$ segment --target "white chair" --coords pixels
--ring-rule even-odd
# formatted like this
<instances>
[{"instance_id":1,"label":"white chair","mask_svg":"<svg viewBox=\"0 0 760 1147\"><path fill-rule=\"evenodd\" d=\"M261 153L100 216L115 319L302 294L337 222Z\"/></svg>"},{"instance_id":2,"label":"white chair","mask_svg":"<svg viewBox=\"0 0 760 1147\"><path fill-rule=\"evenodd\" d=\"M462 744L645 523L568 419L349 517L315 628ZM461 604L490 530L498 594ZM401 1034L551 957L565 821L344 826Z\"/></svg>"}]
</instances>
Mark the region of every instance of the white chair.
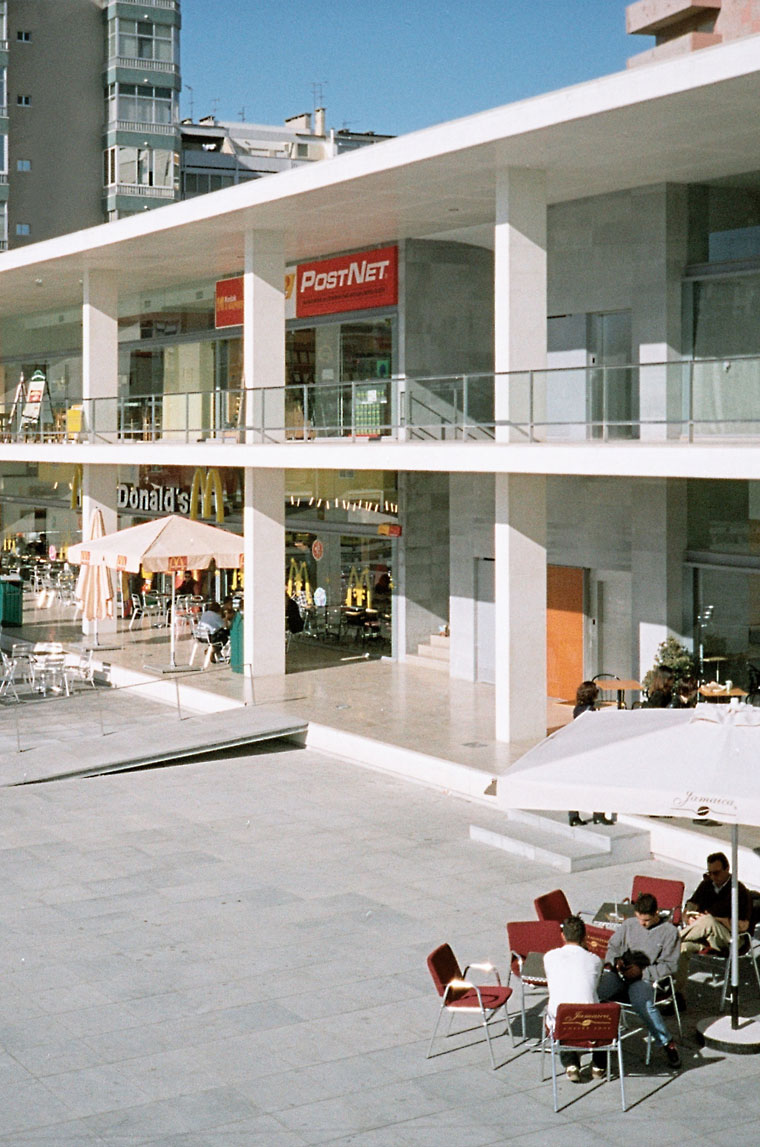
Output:
<instances>
[{"instance_id":1,"label":"white chair","mask_svg":"<svg viewBox=\"0 0 760 1147\"><path fill-rule=\"evenodd\" d=\"M15 674L17 666L16 661L9 657L0 649L1 666L0 664L0 697L6 697L10 691L17 702L20 700L15 687Z\"/></svg>"},{"instance_id":2,"label":"white chair","mask_svg":"<svg viewBox=\"0 0 760 1147\"><path fill-rule=\"evenodd\" d=\"M68 654L65 659L64 674L67 686L66 691L68 695L73 685L77 682L88 684L93 688L97 687L94 679L93 650L78 655L74 654Z\"/></svg>"},{"instance_id":3,"label":"white chair","mask_svg":"<svg viewBox=\"0 0 760 1147\"><path fill-rule=\"evenodd\" d=\"M204 623L191 621L193 641L193 645L190 656L189 665L193 665L196 653L199 648L205 647L205 653L203 665L203 669L207 668L215 652L215 647L211 640L212 630Z\"/></svg>"}]
</instances>

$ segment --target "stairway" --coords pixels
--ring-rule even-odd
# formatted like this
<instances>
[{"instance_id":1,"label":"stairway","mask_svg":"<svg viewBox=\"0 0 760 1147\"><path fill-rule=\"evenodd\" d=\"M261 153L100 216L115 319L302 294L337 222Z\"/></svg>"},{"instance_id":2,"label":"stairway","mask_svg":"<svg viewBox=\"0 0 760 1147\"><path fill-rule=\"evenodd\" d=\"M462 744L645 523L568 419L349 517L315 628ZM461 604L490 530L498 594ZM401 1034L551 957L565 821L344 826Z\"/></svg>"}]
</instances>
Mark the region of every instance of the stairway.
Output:
<instances>
[{"instance_id":1,"label":"stairway","mask_svg":"<svg viewBox=\"0 0 760 1147\"><path fill-rule=\"evenodd\" d=\"M407 654L405 661L408 664L421 666L448 674L449 670L450 652L449 653L450 637L432 633L428 642L418 644L417 654Z\"/></svg>"},{"instance_id":2,"label":"stairway","mask_svg":"<svg viewBox=\"0 0 760 1147\"><path fill-rule=\"evenodd\" d=\"M647 859L651 856L650 836L647 831L622 823L608 826L569 827L566 813L550 812L529 812L521 810L508 810L504 812L505 823L500 831L475 825L470 825L470 839L492 846L563 872L573 872Z\"/></svg>"}]
</instances>

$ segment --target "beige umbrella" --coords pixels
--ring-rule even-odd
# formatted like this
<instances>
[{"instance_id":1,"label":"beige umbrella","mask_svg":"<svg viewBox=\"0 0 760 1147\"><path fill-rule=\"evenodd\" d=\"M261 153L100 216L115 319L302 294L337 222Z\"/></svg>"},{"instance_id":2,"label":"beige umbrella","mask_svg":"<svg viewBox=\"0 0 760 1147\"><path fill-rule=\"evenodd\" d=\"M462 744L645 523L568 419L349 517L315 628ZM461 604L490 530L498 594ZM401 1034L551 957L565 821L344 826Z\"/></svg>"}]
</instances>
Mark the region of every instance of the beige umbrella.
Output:
<instances>
[{"instance_id":1,"label":"beige umbrella","mask_svg":"<svg viewBox=\"0 0 760 1147\"><path fill-rule=\"evenodd\" d=\"M69 548L68 557L70 561L138 573L141 567L148 571L173 573L190 569L206 569L213 561L219 568L239 568L243 566L242 537L226 530L176 515L145 522L105 536L96 541L80 543ZM170 669L176 668L174 619L175 585L172 577L172 619L170 639Z\"/></svg>"},{"instance_id":2,"label":"beige umbrella","mask_svg":"<svg viewBox=\"0 0 760 1147\"><path fill-rule=\"evenodd\" d=\"M94 644L98 645L98 634L97 627L98 621L114 616L114 591L111 573L107 566L96 565L83 561L80 569L75 591L75 600L81 606L83 619L94 622ZM89 537L91 542L101 539L105 534L104 522L101 509L94 509L91 516Z\"/></svg>"}]
</instances>

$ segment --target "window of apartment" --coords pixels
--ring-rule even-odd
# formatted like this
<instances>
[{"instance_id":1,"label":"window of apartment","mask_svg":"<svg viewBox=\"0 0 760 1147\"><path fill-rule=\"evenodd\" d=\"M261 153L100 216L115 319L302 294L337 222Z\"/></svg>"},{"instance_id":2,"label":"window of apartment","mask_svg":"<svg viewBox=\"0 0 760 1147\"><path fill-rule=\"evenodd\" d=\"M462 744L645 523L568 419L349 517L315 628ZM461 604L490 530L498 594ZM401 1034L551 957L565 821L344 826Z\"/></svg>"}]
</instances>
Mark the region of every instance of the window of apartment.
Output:
<instances>
[{"instance_id":1,"label":"window of apartment","mask_svg":"<svg viewBox=\"0 0 760 1147\"><path fill-rule=\"evenodd\" d=\"M177 30L172 26L154 23L146 20L141 21L118 18L116 26L109 29L109 54L116 54L123 57L172 63L177 60ZM115 46L119 47L117 54L113 50Z\"/></svg>"},{"instance_id":2,"label":"window of apartment","mask_svg":"<svg viewBox=\"0 0 760 1147\"><path fill-rule=\"evenodd\" d=\"M0 0L0 40L5 40L7 37L7 0Z\"/></svg>"},{"instance_id":3,"label":"window of apartment","mask_svg":"<svg viewBox=\"0 0 760 1147\"><path fill-rule=\"evenodd\" d=\"M0 249L5 249L7 246L8 233L7 235L7 203L3 202L0 202Z\"/></svg>"},{"instance_id":4,"label":"window of apartment","mask_svg":"<svg viewBox=\"0 0 760 1147\"><path fill-rule=\"evenodd\" d=\"M29 236L31 233L31 224L24 222L18 222L15 227L15 232L17 236Z\"/></svg>"},{"instance_id":5,"label":"window of apartment","mask_svg":"<svg viewBox=\"0 0 760 1147\"><path fill-rule=\"evenodd\" d=\"M119 146L106 150L104 162L104 178L106 186L117 184L162 187L170 188L174 186L176 169L178 160L173 150Z\"/></svg>"},{"instance_id":6,"label":"window of apartment","mask_svg":"<svg viewBox=\"0 0 760 1147\"><path fill-rule=\"evenodd\" d=\"M106 95L109 122L114 120L147 123L173 123L176 117L175 94L170 88L157 87L147 84L121 84L109 84Z\"/></svg>"},{"instance_id":7,"label":"window of apartment","mask_svg":"<svg viewBox=\"0 0 760 1147\"><path fill-rule=\"evenodd\" d=\"M17 95L16 102L18 106L31 106L32 99L30 95Z\"/></svg>"},{"instance_id":8,"label":"window of apartment","mask_svg":"<svg viewBox=\"0 0 760 1147\"><path fill-rule=\"evenodd\" d=\"M18 30L16 38L18 42L31 42L32 38L32 32L23 30Z\"/></svg>"},{"instance_id":9,"label":"window of apartment","mask_svg":"<svg viewBox=\"0 0 760 1147\"><path fill-rule=\"evenodd\" d=\"M16 170L19 172L27 172L31 171L31 160L22 158L18 158L16 164Z\"/></svg>"},{"instance_id":10,"label":"window of apartment","mask_svg":"<svg viewBox=\"0 0 760 1147\"><path fill-rule=\"evenodd\" d=\"M211 173L199 173L187 172L184 177L184 197L188 198L220 189L234 184L234 175Z\"/></svg>"}]
</instances>

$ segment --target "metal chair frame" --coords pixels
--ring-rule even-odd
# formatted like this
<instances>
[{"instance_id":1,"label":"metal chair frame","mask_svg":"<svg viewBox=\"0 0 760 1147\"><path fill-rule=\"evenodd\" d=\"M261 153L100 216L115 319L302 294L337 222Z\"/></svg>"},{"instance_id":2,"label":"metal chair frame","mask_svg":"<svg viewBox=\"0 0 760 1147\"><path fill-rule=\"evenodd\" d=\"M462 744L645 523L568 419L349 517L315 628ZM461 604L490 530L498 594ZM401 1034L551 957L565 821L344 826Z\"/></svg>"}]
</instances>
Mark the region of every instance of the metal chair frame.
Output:
<instances>
[{"instance_id":1,"label":"metal chair frame","mask_svg":"<svg viewBox=\"0 0 760 1147\"><path fill-rule=\"evenodd\" d=\"M465 966L460 976L450 980L445 985L438 1014L429 1045L426 1058L430 1058L442 1016L446 1011L450 1015L445 1037L452 1035L451 1028L455 1014L460 1013L479 1015L485 1034L492 1069L497 1069L491 1041L490 1027L498 1013L503 1009L506 1017L507 1027L513 1047L515 1043L508 1003L512 990L503 986L497 969L489 963L473 963ZM505 996L504 1002L492 1008L483 1003L482 993L488 987L504 988ZM466 977L471 968L494 973L496 985L478 985ZM477 1003L462 1004L455 1002L455 995L461 996L463 992L473 994ZM441 949L437 949L428 959L429 968L433 974L430 962ZM459 1029L456 1034L461 1034L478 1029L473 1028Z\"/></svg>"},{"instance_id":2,"label":"metal chair frame","mask_svg":"<svg viewBox=\"0 0 760 1147\"><path fill-rule=\"evenodd\" d=\"M544 1056L548 1040L551 1064L554 1113L559 1111L556 1060L561 1051L591 1052L607 1052L607 1083L611 1078L611 1056L613 1052L617 1054L622 1110L626 1111L622 1041L632 1033L621 1030L621 1004L609 1002L583 1005L562 1004L558 1006L553 1027L550 1029L544 1016L540 1068L541 1081L544 1081ZM577 1029L587 1029L590 1035L585 1039L561 1036L565 1023ZM606 1034L601 1041L592 1036L595 1021L607 1032L614 1031L614 1035Z\"/></svg>"}]
</instances>

